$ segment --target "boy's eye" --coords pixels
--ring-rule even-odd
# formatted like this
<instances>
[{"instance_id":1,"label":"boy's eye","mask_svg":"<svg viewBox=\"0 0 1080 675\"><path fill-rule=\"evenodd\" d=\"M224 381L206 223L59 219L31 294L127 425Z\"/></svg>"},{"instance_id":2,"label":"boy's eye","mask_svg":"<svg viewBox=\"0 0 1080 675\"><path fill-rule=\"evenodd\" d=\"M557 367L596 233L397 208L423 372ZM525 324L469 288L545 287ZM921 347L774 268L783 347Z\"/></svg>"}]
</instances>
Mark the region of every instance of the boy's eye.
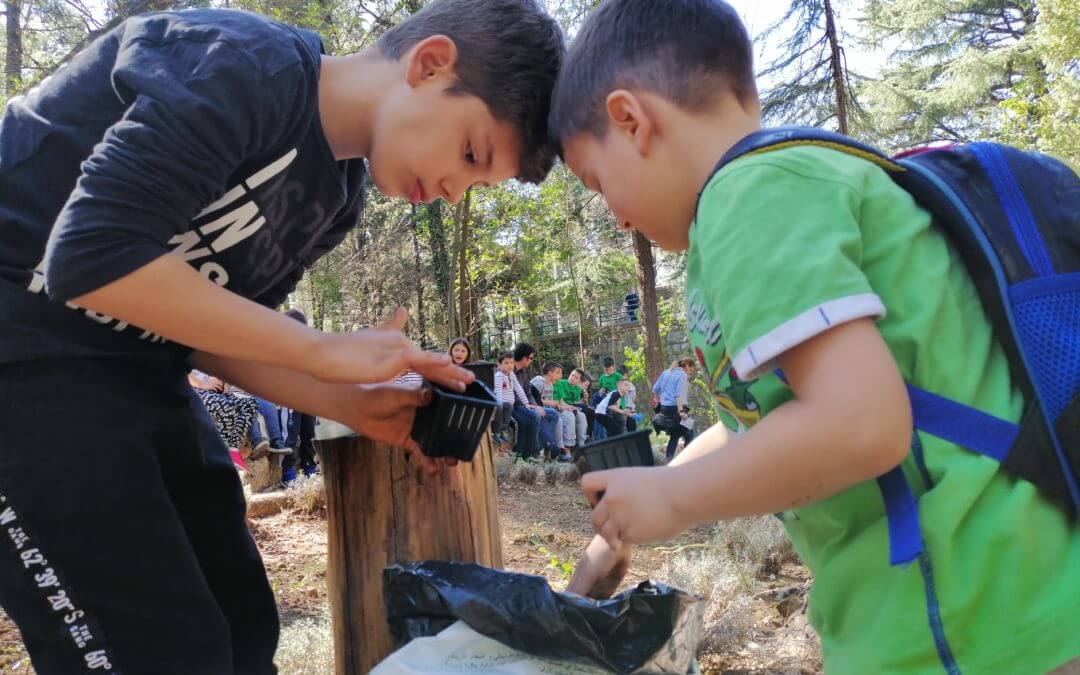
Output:
<instances>
[{"instance_id":1,"label":"boy's eye","mask_svg":"<svg viewBox=\"0 0 1080 675\"><path fill-rule=\"evenodd\" d=\"M471 143L469 143L466 148L465 157L466 162L471 165L476 163L475 155L472 148Z\"/></svg>"}]
</instances>

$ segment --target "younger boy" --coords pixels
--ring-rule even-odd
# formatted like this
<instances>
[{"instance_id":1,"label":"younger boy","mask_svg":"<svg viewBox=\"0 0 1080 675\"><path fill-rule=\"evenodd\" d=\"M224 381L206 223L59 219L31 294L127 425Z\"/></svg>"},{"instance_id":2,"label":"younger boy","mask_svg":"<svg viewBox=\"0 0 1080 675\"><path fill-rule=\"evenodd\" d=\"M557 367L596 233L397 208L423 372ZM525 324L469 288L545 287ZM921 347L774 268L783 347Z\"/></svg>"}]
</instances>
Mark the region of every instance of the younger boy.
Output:
<instances>
[{"instance_id":1,"label":"younger boy","mask_svg":"<svg viewBox=\"0 0 1080 675\"><path fill-rule=\"evenodd\" d=\"M713 173L724 152L761 126L750 42L735 12L721 0L607 0L581 28L556 87L550 124L568 165L590 188L602 192L621 227L636 229L669 251L688 251L686 283L690 338L718 401L751 429L735 438L721 425L705 431L668 466L587 474L582 487L595 505L592 523L601 537L592 543L569 588L586 593L626 556L628 544L664 540L700 522L779 512L800 556L815 574L809 617L821 636L826 673L1043 673L1079 656L1080 532L1061 506L986 458L923 432L915 433L904 381L1016 423L1025 405L963 263L927 214L874 163L831 149L799 145L744 157ZM889 527L875 479L900 464L918 501L923 551L914 565L889 566Z\"/></svg>"},{"instance_id":2,"label":"younger boy","mask_svg":"<svg viewBox=\"0 0 1080 675\"><path fill-rule=\"evenodd\" d=\"M310 266L348 236L360 218L367 174L382 193L415 201L459 200L469 186L517 177L539 182L553 163L545 126L550 90L564 49L558 25L532 0L437 0L386 33L368 50L342 57L324 55L320 36L254 14L225 10L196 10L135 16L100 37L37 88L9 102L0 119L0 426L11 440L0 449L0 493L9 545L0 549L0 604L19 627L37 673L111 672L176 673L272 673L279 628L273 593L246 523L243 493L225 447L183 374L193 366L275 403L342 422L373 439L417 449L408 432L424 391L381 384L407 369L459 390L473 377L445 356L425 353L402 336L405 311L375 330L326 335L275 312Z\"/></svg>"}]
</instances>

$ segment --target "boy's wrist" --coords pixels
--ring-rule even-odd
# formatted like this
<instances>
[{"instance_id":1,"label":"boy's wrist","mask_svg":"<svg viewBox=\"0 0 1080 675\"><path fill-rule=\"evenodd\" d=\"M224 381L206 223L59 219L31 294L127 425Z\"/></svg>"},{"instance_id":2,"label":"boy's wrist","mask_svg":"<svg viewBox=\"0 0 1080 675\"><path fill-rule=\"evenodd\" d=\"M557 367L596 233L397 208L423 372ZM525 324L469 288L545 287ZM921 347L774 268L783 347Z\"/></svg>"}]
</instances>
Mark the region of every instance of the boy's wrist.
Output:
<instances>
[{"instance_id":1,"label":"boy's wrist","mask_svg":"<svg viewBox=\"0 0 1080 675\"><path fill-rule=\"evenodd\" d=\"M686 465L669 465L662 468L665 478L661 493L667 496L672 511L676 518L680 531L688 529L705 520L698 512L702 503L706 500L694 495L693 486L697 484L692 475L688 473Z\"/></svg>"}]
</instances>

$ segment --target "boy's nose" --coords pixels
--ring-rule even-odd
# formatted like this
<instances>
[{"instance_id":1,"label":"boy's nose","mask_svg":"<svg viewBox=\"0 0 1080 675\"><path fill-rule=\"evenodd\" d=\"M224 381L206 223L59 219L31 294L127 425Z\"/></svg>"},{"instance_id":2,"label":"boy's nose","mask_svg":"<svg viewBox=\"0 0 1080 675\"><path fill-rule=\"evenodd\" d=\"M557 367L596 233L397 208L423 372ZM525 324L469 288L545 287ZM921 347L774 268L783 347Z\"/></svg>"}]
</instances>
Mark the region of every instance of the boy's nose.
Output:
<instances>
[{"instance_id":1,"label":"boy's nose","mask_svg":"<svg viewBox=\"0 0 1080 675\"><path fill-rule=\"evenodd\" d=\"M449 203L455 205L462 199L467 188L467 186L458 187L452 179L444 179L439 185L440 189L443 193L443 199Z\"/></svg>"}]
</instances>

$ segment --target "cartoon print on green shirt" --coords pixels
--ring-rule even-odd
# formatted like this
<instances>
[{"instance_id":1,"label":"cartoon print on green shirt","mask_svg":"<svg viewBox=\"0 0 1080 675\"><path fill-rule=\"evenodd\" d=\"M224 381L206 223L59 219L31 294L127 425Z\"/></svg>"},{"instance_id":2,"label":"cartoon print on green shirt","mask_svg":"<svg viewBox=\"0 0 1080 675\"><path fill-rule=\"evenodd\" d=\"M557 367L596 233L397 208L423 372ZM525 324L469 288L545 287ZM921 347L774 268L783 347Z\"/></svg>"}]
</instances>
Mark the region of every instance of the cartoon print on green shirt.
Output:
<instances>
[{"instance_id":1,"label":"cartoon print on green shirt","mask_svg":"<svg viewBox=\"0 0 1080 675\"><path fill-rule=\"evenodd\" d=\"M710 391L720 409L720 418L731 431L740 432L747 430L761 419L760 405L749 389L755 382L742 380L734 370L730 356L726 350L722 350L720 361L715 368L711 367L701 347L695 347L695 354L702 368L708 377ZM723 335L718 322L713 319L700 293L696 289L690 292L688 299L688 322L691 334L703 341L710 347L715 347L720 344Z\"/></svg>"}]
</instances>

